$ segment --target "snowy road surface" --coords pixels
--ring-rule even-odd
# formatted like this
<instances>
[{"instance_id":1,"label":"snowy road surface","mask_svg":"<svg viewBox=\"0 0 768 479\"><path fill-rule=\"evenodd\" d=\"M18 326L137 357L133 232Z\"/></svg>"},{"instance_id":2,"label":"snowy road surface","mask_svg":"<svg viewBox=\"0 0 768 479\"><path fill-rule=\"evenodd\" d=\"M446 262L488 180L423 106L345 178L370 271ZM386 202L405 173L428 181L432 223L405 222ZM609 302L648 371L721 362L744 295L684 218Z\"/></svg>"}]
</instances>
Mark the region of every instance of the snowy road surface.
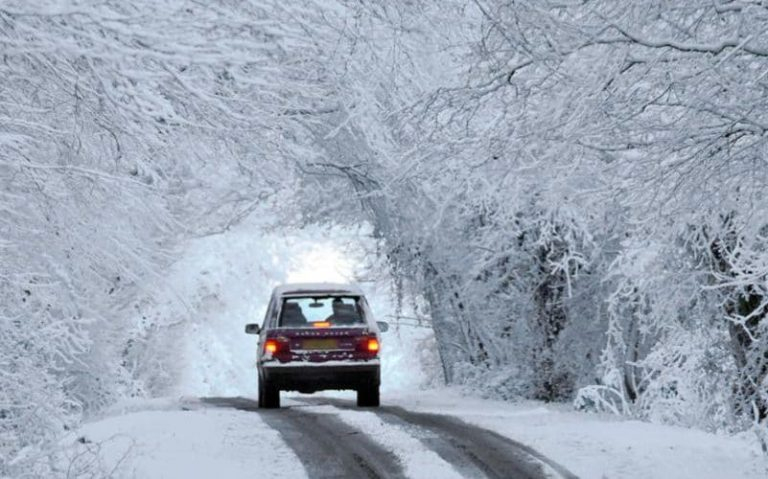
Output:
<instances>
[{"instance_id":1,"label":"snowy road surface","mask_svg":"<svg viewBox=\"0 0 768 479\"><path fill-rule=\"evenodd\" d=\"M447 416L413 412L392 406L375 409L357 409L352 401L327 398L300 399L308 406L296 405L279 410L259 411L255 401L243 398L205 398L203 403L220 407L227 407L259 413L265 422L280 433L301 460L309 476L313 478L364 477L373 478L433 477L510 478L529 479L552 478L575 478L576 476L526 446L489 431ZM417 439L398 452L398 444L403 445L410 436ZM405 437L393 437L396 430Z\"/></svg>"},{"instance_id":2,"label":"snowy road surface","mask_svg":"<svg viewBox=\"0 0 768 479\"><path fill-rule=\"evenodd\" d=\"M528 402L511 403L468 397L451 388L383 396L381 409L356 409L351 394L303 395L284 394L281 410L258 410L253 398L223 397L144 400L124 403L108 412L107 416L84 425L69 441L74 444L70 477L99 477L157 479L190 478L242 479L283 477L291 479L316 478L522 478L641 479L654 478L698 479L755 479L768 477L768 463L749 435L729 436L572 411L568 406Z\"/></svg>"}]
</instances>

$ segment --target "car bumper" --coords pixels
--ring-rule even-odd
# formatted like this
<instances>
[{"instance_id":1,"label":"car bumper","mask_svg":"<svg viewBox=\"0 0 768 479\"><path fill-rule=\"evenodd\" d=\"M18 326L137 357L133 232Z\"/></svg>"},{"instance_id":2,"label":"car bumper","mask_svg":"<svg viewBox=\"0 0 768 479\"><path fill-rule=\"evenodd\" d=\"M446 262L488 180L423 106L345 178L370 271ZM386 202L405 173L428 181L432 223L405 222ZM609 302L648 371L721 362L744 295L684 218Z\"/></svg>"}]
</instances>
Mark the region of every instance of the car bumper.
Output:
<instances>
[{"instance_id":1,"label":"car bumper","mask_svg":"<svg viewBox=\"0 0 768 479\"><path fill-rule=\"evenodd\" d=\"M312 392L320 390L339 389L357 389L362 387L380 384L380 364L378 360L360 362L350 362L334 361L314 363L264 363L258 368L261 381L268 381L281 390L286 390L304 392Z\"/></svg>"}]
</instances>

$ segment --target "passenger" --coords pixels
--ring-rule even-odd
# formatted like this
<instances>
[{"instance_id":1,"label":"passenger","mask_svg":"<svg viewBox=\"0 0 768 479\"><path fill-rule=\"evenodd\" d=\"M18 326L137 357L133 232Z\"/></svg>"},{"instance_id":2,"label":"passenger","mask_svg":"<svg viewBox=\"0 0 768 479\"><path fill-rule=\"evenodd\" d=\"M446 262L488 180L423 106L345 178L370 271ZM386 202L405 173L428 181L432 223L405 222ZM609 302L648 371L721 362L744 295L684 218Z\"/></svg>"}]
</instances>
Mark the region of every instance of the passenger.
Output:
<instances>
[{"instance_id":1,"label":"passenger","mask_svg":"<svg viewBox=\"0 0 768 479\"><path fill-rule=\"evenodd\" d=\"M341 314L344 304L342 299L337 297L333 299L332 304L332 314L327 317L325 321L333 324L337 322L337 320Z\"/></svg>"},{"instance_id":2,"label":"passenger","mask_svg":"<svg viewBox=\"0 0 768 479\"><path fill-rule=\"evenodd\" d=\"M355 309L355 304L345 304L341 298L334 298L332 305L333 313L324 320L332 324L337 324L348 325L360 322L360 318Z\"/></svg>"}]
</instances>

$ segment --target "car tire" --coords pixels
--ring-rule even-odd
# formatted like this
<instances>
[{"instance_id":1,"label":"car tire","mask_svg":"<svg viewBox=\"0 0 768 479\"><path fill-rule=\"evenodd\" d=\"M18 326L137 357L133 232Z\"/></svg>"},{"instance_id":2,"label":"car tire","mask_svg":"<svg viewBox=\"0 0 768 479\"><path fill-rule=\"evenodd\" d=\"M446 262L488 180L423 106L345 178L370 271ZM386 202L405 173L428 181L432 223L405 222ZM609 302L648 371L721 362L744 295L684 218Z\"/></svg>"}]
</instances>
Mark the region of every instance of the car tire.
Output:
<instances>
[{"instance_id":1,"label":"car tire","mask_svg":"<svg viewBox=\"0 0 768 479\"><path fill-rule=\"evenodd\" d=\"M379 389L378 385L373 385L369 386L365 386L357 390L357 407L379 407L380 403L380 396Z\"/></svg>"},{"instance_id":2,"label":"car tire","mask_svg":"<svg viewBox=\"0 0 768 479\"><path fill-rule=\"evenodd\" d=\"M268 381L262 381L259 385L259 408L270 409L275 409L280 407L280 390Z\"/></svg>"}]
</instances>

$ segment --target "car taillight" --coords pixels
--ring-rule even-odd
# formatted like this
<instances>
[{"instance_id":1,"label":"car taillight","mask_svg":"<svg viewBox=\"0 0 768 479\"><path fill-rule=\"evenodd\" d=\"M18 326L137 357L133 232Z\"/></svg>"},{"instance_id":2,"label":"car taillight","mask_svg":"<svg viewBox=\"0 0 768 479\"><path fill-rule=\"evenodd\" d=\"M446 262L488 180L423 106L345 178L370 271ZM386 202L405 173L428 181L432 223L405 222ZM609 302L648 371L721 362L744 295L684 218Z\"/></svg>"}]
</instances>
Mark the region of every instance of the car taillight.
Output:
<instances>
[{"instance_id":1,"label":"car taillight","mask_svg":"<svg viewBox=\"0 0 768 479\"><path fill-rule=\"evenodd\" d=\"M270 338L265 341L264 346L264 352L274 355L281 354L290 353L290 344L286 338Z\"/></svg>"},{"instance_id":2,"label":"car taillight","mask_svg":"<svg viewBox=\"0 0 768 479\"><path fill-rule=\"evenodd\" d=\"M366 336L359 339L357 346L358 351L367 353L373 356L377 355L380 349L380 345L378 339L375 337Z\"/></svg>"},{"instance_id":3,"label":"car taillight","mask_svg":"<svg viewBox=\"0 0 768 479\"><path fill-rule=\"evenodd\" d=\"M279 350L279 344L276 340L272 339L268 339L265 343L264 348L265 352L274 354L278 352Z\"/></svg>"}]
</instances>

